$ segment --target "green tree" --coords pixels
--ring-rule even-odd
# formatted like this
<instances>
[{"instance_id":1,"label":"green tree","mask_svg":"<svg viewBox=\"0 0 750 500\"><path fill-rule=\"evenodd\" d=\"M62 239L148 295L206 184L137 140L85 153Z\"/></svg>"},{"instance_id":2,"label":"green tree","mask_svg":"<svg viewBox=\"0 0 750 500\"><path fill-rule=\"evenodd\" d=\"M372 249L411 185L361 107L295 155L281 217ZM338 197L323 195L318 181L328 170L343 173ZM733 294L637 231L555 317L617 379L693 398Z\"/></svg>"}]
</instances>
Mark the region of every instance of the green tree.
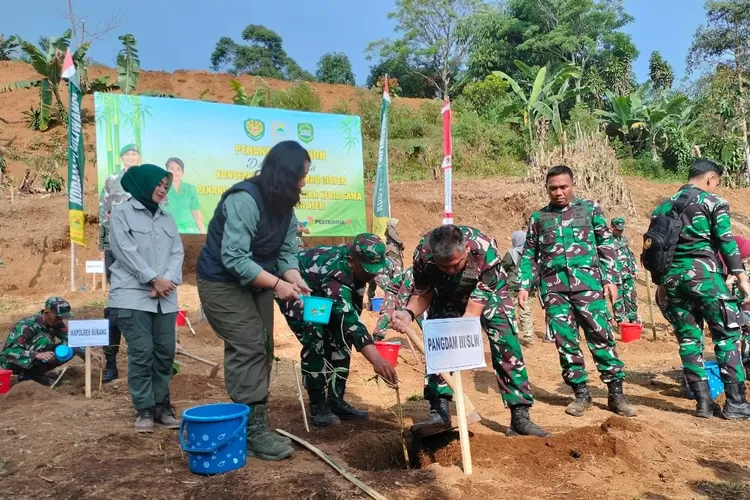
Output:
<instances>
[{"instance_id":1,"label":"green tree","mask_svg":"<svg viewBox=\"0 0 750 500\"><path fill-rule=\"evenodd\" d=\"M748 142L748 131L745 92L745 74L750 63L750 0L707 0L705 4L707 24L698 28L694 36L687 60L688 70L700 63L709 63L715 65L729 65L733 67L738 86L737 103L738 112L736 116L741 128L744 166L750 183L750 146Z\"/></svg>"},{"instance_id":2,"label":"green tree","mask_svg":"<svg viewBox=\"0 0 750 500\"><path fill-rule=\"evenodd\" d=\"M2 34L0 34L0 61L8 61L12 59L14 54L18 47L18 43L15 37L11 37L7 38Z\"/></svg>"},{"instance_id":3,"label":"green tree","mask_svg":"<svg viewBox=\"0 0 750 500\"><path fill-rule=\"evenodd\" d=\"M22 52L28 57L33 68L39 75L38 79L16 82L0 88L0 92L4 92L28 88L40 88L40 99L39 118L37 123L38 130L48 130L52 115L53 100L56 104L59 118L64 123L67 119L67 115L59 93L59 87L62 80L62 64L65 53L69 47L71 31L67 30L61 37L48 39L46 50L23 40L17 36L15 38ZM75 60L83 57L79 54L80 49L74 55ZM83 47L84 53L87 47Z\"/></svg>"},{"instance_id":4,"label":"green tree","mask_svg":"<svg viewBox=\"0 0 750 500\"><path fill-rule=\"evenodd\" d=\"M239 44L228 37L222 37L218 42L211 56L210 61L212 70L218 71L224 68L230 73L235 75L244 74L287 80L301 80L314 81L314 77L309 73L305 71L284 51L282 38L275 32L261 25L251 25L246 26L242 33L242 38L247 44Z\"/></svg>"},{"instance_id":5,"label":"green tree","mask_svg":"<svg viewBox=\"0 0 750 500\"><path fill-rule=\"evenodd\" d=\"M438 92L441 96L447 96L455 88L457 76L465 64L475 37L472 27L478 17L487 12L487 4L481 0L396 0L396 11L389 13L388 18L396 21L395 30L401 37L394 41L385 39L369 44L366 50L371 58L374 54L381 58L404 57L408 63L408 67L426 79ZM425 72L419 71L430 68Z\"/></svg>"},{"instance_id":6,"label":"green tree","mask_svg":"<svg viewBox=\"0 0 750 500\"><path fill-rule=\"evenodd\" d=\"M434 86L419 74L427 74L433 71L427 68L412 68L407 60L405 54L398 54L395 56L379 60L379 63L371 67L370 71L365 84L367 88L376 88L379 79L386 74L391 78L396 78L400 89L399 96L405 97L422 98L432 98L436 95L436 90Z\"/></svg>"},{"instance_id":7,"label":"green tree","mask_svg":"<svg viewBox=\"0 0 750 500\"><path fill-rule=\"evenodd\" d=\"M478 20L474 44L469 59L468 68L472 77L481 78L491 71L498 70L518 76L518 71L513 64L513 60L522 60L533 66L572 64L583 70L580 76L574 79L576 89L580 89L585 85L584 78L592 64L603 70L601 62L609 62L610 73L617 68L609 59L618 54L624 55L624 71L620 68L620 74L630 75L630 63L638 56L630 36L620 30L633 21L619 2L607 0L508 0L506 12L495 12ZM600 76L606 81L608 76L600 70Z\"/></svg>"},{"instance_id":8,"label":"green tree","mask_svg":"<svg viewBox=\"0 0 750 500\"><path fill-rule=\"evenodd\" d=\"M649 61L649 70L650 78L656 90L671 90L674 79L674 73L672 67L661 55L658 51L652 51Z\"/></svg>"},{"instance_id":9,"label":"green tree","mask_svg":"<svg viewBox=\"0 0 750 500\"><path fill-rule=\"evenodd\" d=\"M335 84L343 84L355 86L355 79L349 58L343 53L326 53L319 61L317 66L316 77L319 82Z\"/></svg>"}]
</instances>

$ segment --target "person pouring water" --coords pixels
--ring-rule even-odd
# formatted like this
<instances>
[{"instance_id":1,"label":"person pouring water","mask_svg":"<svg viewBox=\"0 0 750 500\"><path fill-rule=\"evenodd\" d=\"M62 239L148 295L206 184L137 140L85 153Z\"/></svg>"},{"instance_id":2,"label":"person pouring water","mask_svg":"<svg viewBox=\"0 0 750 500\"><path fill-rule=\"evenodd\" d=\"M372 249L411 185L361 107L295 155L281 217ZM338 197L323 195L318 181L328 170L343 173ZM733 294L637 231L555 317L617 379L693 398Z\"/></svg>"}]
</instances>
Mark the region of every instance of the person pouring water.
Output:
<instances>
[{"instance_id":1,"label":"person pouring water","mask_svg":"<svg viewBox=\"0 0 750 500\"><path fill-rule=\"evenodd\" d=\"M209 223L207 238L197 262L197 281L200 300L208 322L224 343L225 384L228 394L234 402L250 406L251 410L248 420L248 454L266 460L281 460L292 455L291 440L270 431L266 419L269 397L269 388L274 346L274 294L281 300L297 301L311 290L301 276L296 255L298 223L293 210L299 202L311 161L308 153L297 141L282 141L274 146L265 157L257 174L230 187L222 196Z\"/></svg>"}]
</instances>

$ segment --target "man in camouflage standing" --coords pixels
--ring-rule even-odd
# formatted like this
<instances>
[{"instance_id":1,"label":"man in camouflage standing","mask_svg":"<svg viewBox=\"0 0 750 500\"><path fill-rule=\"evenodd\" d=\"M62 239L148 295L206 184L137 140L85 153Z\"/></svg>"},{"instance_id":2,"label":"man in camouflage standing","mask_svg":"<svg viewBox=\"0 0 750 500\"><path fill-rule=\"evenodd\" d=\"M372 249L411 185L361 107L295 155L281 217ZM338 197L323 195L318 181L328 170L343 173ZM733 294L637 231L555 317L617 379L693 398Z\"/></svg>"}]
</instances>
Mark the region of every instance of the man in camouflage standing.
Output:
<instances>
[{"instance_id":1,"label":"man in camouflage standing","mask_svg":"<svg viewBox=\"0 0 750 500\"><path fill-rule=\"evenodd\" d=\"M403 252L405 248L403 241L396 228L399 224L399 220L395 218L390 218L387 223L385 236L386 240L386 256L389 262L387 269L389 279L402 272L403 266ZM376 289L378 284L375 279L369 283L367 288L368 306L369 310L372 310L372 300L375 296Z\"/></svg>"},{"instance_id":2,"label":"man in camouflage standing","mask_svg":"<svg viewBox=\"0 0 750 500\"><path fill-rule=\"evenodd\" d=\"M628 403L623 393L624 364L617 356L607 308L606 298L613 302L617 295L616 283L619 271L614 251L612 234L603 213L596 203L574 197L574 174L566 165L549 168L546 178L546 189L551 203L531 216L519 277L519 305L526 307L534 277L539 276L541 293L545 304L548 326L556 341L564 382L573 388L575 399L566 409L566 414L580 417L593 403L587 384L587 375L580 344L578 327L582 328L602 380L609 389L608 408L619 415L631 417L637 414L636 409Z\"/></svg>"},{"instance_id":3,"label":"man in camouflage standing","mask_svg":"<svg viewBox=\"0 0 750 500\"><path fill-rule=\"evenodd\" d=\"M15 324L7 338L0 353L0 369L7 369L19 376L20 380L33 380L44 385L51 385L52 381L45 376L46 373L65 363L57 359L54 352L56 345L67 344L68 337L67 330L64 320L71 317L71 308L69 303L60 297L52 297L46 301L44 309L37 314L21 320Z\"/></svg>"},{"instance_id":4,"label":"man in camouflage standing","mask_svg":"<svg viewBox=\"0 0 750 500\"><path fill-rule=\"evenodd\" d=\"M637 310L637 297L635 285L635 278L638 272L638 267L636 259L629 246L627 238L624 236L625 224L624 218L619 217L611 219L611 227L614 238L615 257L620 266L620 285L618 288L618 295L613 307L615 321L619 324L624 322L635 323L640 322Z\"/></svg>"},{"instance_id":5,"label":"man in camouflage standing","mask_svg":"<svg viewBox=\"0 0 750 500\"><path fill-rule=\"evenodd\" d=\"M708 160L698 160L690 168L689 181L672 197L654 210L652 217L670 213L678 200L684 207L679 215L682 227L672 261L664 276L653 276L666 298L667 319L672 323L680 345L679 351L687 381L696 396L696 417L711 418L717 409L711 397L703 355L704 344L702 327L705 320L711 332L714 348L726 394L726 402L723 412L724 418L741 420L750 419L750 405L745 398L745 375L742 365L740 346L741 327L744 323L738 300L727 287L717 255L721 254L728 273L734 275L745 302L750 302L750 284L742 263L738 247L731 232L731 224L728 202L713 193L718 189L724 168ZM643 248L649 248L651 244L647 239Z\"/></svg>"},{"instance_id":6,"label":"man in camouflage standing","mask_svg":"<svg viewBox=\"0 0 750 500\"><path fill-rule=\"evenodd\" d=\"M410 267L405 270L397 273L390 279L389 273L381 273L374 281L384 290L384 297L381 308L380 313L373 335L376 340L382 340L389 326L393 312L399 310L403 310L406 306L414 288L413 269L414 268ZM417 319L421 328L421 323L422 317Z\"/></svg>"},{"instance_id":7,"label":"man in camouflage standing","mask_svg":"<svg viewBox=\"0 0 750 500\"><path fill-rule=\"evenodd\" d=\"M106 178L99 199L99 247L104 256L105 268L105 275L108 282L111 276L110 268L114 263L114 257L109 247L110 220L112 209L130 199L131 194L125 191L121 184L122 177L129 168L140 165L141 161L140 153L136 144L127 144L121 149L120 153L122 168L119 172ZM109 319L110 345L103 349L106 361L105 367L102 374L102 382L107 383L119 377L116 360L121 340L121 331L109 317L109 310L105 307L104 316Z\"/></svg>"},{"instance_id":8,"label":"man in camouflage standing","mask_svg":"<svg viewBox=\"0 0 750 500\"><path fill-rule=\"evenodd\" d=\"M350 366L352 345L372 364L375 372L391 384L398 383L395 368L378 353L372 337L360 319L365 285L383 271L386 265L385 244L375 234L363 233L354 238L353 243L335 246L320 246L298 252L299 269L303 279L312 290L312 296L333 298L332 314L327 325L304 322L302 303L290 301L278 301L282 314L302 345L301 358L302 379L310 400L311 424L322 427L340 424L340 419L367 419L368 412L354 408L345 401L344 397Z\"/></svg>"},{"instance_id":9,"label":"man in camouflage standing","mask_svg":"<svg viewBox=\"0 0 750 500\"><path fill-rule=\"evenodd\" d=\"M504 404L511 408L511 420L508 435L530 435L543 437L548 434L530 420L529 412L534 400L531 394L515 321L513 302L506 282L507 276L502 266L499 251L495 241L477 229L466 226L444 225L429 232L416 248L413 261L414 288L405 309L391 313L392 328L405 333L413 320L426 312L429 319L468 317L479 317L490 343L492 362ZM427 420L417 425L450 425L449 403L453 394L440 376L430 375L426 381L424 396L430 403L430 413Z\"/></svg>"}]
</instances>

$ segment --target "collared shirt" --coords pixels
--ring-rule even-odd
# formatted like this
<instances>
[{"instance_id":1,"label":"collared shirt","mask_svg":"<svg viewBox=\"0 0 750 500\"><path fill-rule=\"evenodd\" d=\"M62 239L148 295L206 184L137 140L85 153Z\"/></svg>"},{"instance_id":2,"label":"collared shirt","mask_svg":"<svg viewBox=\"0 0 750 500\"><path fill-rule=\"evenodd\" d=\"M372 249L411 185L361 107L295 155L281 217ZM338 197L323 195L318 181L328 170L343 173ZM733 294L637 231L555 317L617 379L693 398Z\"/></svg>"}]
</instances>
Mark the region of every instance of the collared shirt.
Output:
<instances>
[{"instance_id":1,"label":"collared shirt","mask_svg":"<svg viewBox=\"0 0 750 500\"><path fill-rule=\"evenodd\" d=\"M227 196L222 207L226 220L222 239L221 256L223 266L239 278L240 283L244 286L249 286L258 276L262 270L261 266L254 261L250 249L252 241L256 234L260 218L260 212L257 204L249 193L242 191L238 191ZM279 254L277 271L280 276L287 271L299 267L297 256L298 245L296 233L298 224L296 216L292 215L286 235Z\"/></svg>"},{"instance_id":2,"label":"collared shirt","mask_svg":"<svg viewBox=\"0 0 750 500\"><path fill-rule=\"evenodd\" d=\"M620 266L615 257L614 240L608 222L596 202L575 198L570 204L562 208L549 205L532 215L530 222L523 254L520 263L518 286L519 290L531 290L536 276L540 277L541 294L549 292L568 292L599 291L603 289L603 285L619 283Z\"/></svg>"},{"instance_id":3,"label":"collared shirt","mask_svg":"<svg viewBox=\"0 0 750 500\"><path fill-rule=\"evenodd\" d=\"M163 313L178 312L177 291L164 298L149 298L151 290L150 281L160 276L178 285L182 284L182 268L184 256L184 248L173 217L160 208L153 216L139 201L132 199L112 209L110 244L115 261L111 269L112 273L108 307L157 312L160 305Z\"/></svg>"}]
</instances>

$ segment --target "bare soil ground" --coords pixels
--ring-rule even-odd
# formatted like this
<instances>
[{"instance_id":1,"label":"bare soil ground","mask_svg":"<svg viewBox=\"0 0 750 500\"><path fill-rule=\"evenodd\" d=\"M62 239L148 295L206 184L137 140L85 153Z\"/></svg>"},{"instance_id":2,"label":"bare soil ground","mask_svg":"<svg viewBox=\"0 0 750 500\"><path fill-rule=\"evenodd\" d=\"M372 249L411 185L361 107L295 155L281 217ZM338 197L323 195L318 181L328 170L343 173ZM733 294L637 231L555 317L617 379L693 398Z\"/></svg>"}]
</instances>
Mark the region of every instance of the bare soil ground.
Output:
<instances>
[{"instance_id":1,"label":"bare soil ground","mask_svg":"<svg viewBox=\"0 0 750 500\"><path fill-rule=\"evenodd\" d=\"M561 380L555 347L541 342L543 315L537 306L533 316L539 341L524 351L536 404L531 415L553 435L545 439L504 437L510 414L504 409L490 368L464 375L466 390L484 419L470 428L475 473L467 478L460 469L460 449L454 435L448 434L411 444L412 469L406 470L400 445L394 392L372 379L372 370L363 358L355 353L348 391L349 402L370 410L369 421L305 433L291 363L299 358L299 344L277 313L276 351L279 358L271 389L271 424L310 441L388 498L437 500L467 498L662 499L683 498L750 499L750 448L747 423L696 419L690 413L695 403L680 397L678 348L663 318L656 312L657 341L645 339L617 347L628 369L626 391L641 413L628 421L606 411L606 389L596 376L590 356L586 355L596 405L579 420L563 413L572 396ZM52 498L59 499L102 498L144 499L166 494L173 499L293 498L324 499L364 498L364 494L312 454L300 448L290 459L275 464L250 458L244 469L212 478L190 474L175 431L160 430L148 436L132 432L133 416L126 383L126 355L120 354L121 379L84 399L82 361L74 359L59 388L52 390L24 381L0 399L0 499ZM76 292L70 292L67 204L64 196L16 196L12 205L9 191L0 191L0 332L7 332L18 319L39 309L45 298L56 293L70 299L79 318L101 317L107 294L82 278L85 260L97 258L95 171L90 166L86 186L89 246L76 249ZM483 228L506 250L510 235L538 203L536 196L526 196L531 188L516 179L459 180L454 187L456 222ZM392 185L392 207L410 252L422 234L441 222L442 182L411 182ZM178 330L183 349L212 360L222 360L222 346L208 325L199 321L194 265L203 238L184 237L187 254L179 302L189 313L197 334L184 327ZM227 400L222 377L209 379L209 367L181 357L182 372L173 379L172 398L178 409ZM0 96L0 139L13 139L19 150L49 147L50 137L25 131L20 113L35 101L33 90ZM226 100L227 76L195 72L145 73L145 86L194 98L206 87L212 97ZM628 233L637 254L651 208L679 186L626 179L636 203L637 216L628 218ZM406 350L398 363L406 425L423 418L428 404L421 400L422 371ZM730 200L738 231L750 237L748 190L721 193ZM34 76L27 66L0 62L0 84ZM325 109L352 89L321 86ZM645 281L638 279L641 315L647 316ZM93 143L93 125L88 124L87 146ZM12 173L22 172L25 165L11 162ZM374 326L375 315L365 312L365 322Z\"/></svg>"}]
</instances>

